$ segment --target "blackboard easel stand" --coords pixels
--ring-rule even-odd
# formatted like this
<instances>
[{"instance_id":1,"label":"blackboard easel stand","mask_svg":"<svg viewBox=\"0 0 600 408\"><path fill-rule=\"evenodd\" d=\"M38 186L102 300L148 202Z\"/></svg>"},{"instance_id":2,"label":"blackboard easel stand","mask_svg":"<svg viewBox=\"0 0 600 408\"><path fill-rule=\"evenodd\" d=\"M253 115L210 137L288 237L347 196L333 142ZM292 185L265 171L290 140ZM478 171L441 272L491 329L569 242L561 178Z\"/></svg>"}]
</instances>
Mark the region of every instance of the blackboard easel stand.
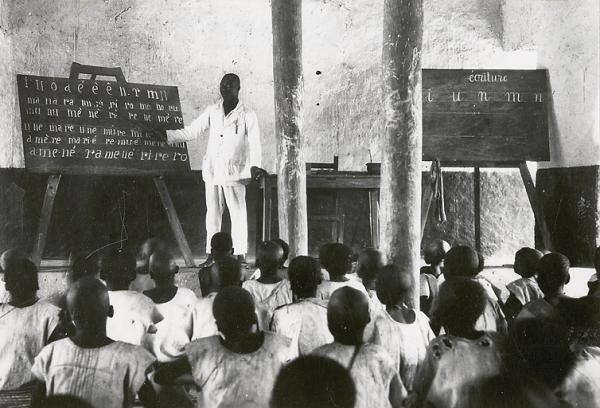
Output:
<instances>
[{"instance_id":1,"label":"blackboard easel stand","mask_svg":"<svg viewBox=\"0 0 600 408\"><path fill-rule=\"evenodd\" d=\"M40 217L32 258L35 264L39 267L41 262L45 246L55 198L61 178L61 173L49 175ZM186 266L191 267L195 266L190 247L185 236L170 195L164 180L163 176L154 176L153 180L160 197L163 208L165 211L171 228L175 236L179 248L184 258ZM83 65L76 63L72 63L70 73L70 79L78 79L80 74L90 74L90 79L95 80L97 75L116 78L117 82L126 82L123 74L121 68L113 68Z\"/></svg>"},{"instance_id":2,"label":"blackboard easel stand","mask_svg":"<svg viewBox=\"0 0 600 408\"><path fill-rule=\"evenodd\" d=\"M513 162L442 162L442 167L470 167L474 168L474 216L475 246L477 251L481 252L481 199L480 168L518 168L534 215L536 228L544 248L548 250L553 250L553 245L550 232L541 206L537 195L531 174L527 166L525 161ZM429 182L423 188L421 220L421 227L422 237L430 208L434 197L434 190Z\"/></svg>"}]
</instances>

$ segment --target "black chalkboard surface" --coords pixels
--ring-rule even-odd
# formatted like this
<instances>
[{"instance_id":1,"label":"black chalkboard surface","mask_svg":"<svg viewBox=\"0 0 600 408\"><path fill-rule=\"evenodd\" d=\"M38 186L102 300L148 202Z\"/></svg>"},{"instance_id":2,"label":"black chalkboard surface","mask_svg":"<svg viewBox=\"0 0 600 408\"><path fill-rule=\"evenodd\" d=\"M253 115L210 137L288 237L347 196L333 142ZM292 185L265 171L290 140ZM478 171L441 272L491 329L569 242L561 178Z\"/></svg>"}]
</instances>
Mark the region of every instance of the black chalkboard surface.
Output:
<instances>
[{"instance_id":1,"label":"black chalkboard surface","mask_svg":"<svg viewBox=\"0 0 600 408\"><path fill-rule=\"evenodd\" d=\"M422 73L423 139L423 159L428 160L471 162L544 161L549 160L548 113L549 88L546 70L452 70L424 69Z\"/></svg>"},{"instance_id":2,"label":"black chalkboard surface","mask_svg":"<svg viewBox=\"0 0 600 408\"><path fill-rule=\"evenodd\" d=\"M185 144L170 146L166 144L165 130L183 128L183 120L177 87L90 79L61 78L26 75L17 75L25 164L28 171L69 174L124 175L160 175L190 171L188 152Z\"/></svg>"}]
</instances>

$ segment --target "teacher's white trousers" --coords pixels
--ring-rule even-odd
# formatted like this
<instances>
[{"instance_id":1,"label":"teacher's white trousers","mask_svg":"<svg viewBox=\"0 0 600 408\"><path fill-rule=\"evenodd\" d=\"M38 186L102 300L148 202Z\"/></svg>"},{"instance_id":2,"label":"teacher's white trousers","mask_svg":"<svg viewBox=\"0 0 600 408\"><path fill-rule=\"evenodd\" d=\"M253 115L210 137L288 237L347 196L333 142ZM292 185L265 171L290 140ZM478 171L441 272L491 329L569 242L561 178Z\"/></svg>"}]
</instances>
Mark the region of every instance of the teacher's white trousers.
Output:
<instances>
[{"instance_id":1,"label":"teacher's white trousers","mask_svg":"<svg viewBox=\"0 0 600 408\"><path fill-rule=\"evenodd\" d=\"M205 194L207 211L206 216L206 230L207 234L206 253L210 254L210 242L213 235L221 230L222 216L226 205L229 210L231 221L231 233L235 255L246 255L248 248L248 232L247 213L245 197L246 191L245 185L233 185L227 186L206 184Z\"/></svg>"}]
</instances>

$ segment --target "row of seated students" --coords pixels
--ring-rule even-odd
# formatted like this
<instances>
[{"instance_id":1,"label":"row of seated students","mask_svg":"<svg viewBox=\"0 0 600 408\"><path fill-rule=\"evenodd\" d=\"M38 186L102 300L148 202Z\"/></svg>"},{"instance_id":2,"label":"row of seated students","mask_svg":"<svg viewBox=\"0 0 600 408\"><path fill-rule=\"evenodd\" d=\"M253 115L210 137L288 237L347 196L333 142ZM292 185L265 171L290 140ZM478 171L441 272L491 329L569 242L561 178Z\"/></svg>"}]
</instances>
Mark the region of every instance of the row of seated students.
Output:
<instances>
[{"instance_id":1,"label":"row of seated students","mask_svg":"<svg viewBox=\"0 0 600 408\"><path fill-rule=\"evenodd\" d=\"M201 269L198 275L202 297L174 284L178 268L166 245L156 238L145 242L140 251L140 267L127 251L108 250L95 261L76 257L70 270L68 290L50 300L37 299L38 281L36 267L20 251L8 250L0 258L8 300L0 305L0 389L6 396L16 389L31 391L34 406L130 407L138 399L143 406L191 406L194 398L201 407L483 407L600 407L600 286L595 275L590 281L590 294L577 300L562 294L569 279L569 261L564 255L525 248L516 253L514 269L522 278L500 289L482 277L483 258L470 248L434 241L424 249L427 266L421 270L421 302L424 313L408 306L413 287L412 274L396 265L384 265L382 255L372 248L361 251L354 268L352 250L340 243L325 244L320 250L319 260L305 256L294 258L286 269L287 245L280 240L261 243L257 255L257 271L247 280L233 254L230 235L218 232L211 241L214 263ZM600 271L600 247L596 252L595 267Z\"/></svg>"}]
</instances>

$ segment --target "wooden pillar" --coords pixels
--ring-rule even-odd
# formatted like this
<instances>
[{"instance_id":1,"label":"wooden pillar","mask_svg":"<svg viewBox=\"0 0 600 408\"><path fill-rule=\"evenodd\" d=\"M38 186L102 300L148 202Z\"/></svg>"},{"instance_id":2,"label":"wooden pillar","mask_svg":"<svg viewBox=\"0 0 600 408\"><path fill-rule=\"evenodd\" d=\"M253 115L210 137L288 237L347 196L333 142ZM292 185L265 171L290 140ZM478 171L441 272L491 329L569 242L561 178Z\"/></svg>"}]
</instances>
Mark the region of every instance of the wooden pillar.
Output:
<instances>
[{"instance_id":1,"label":"wooden pillar","mask_svg":"<svg viewBox=\"0 0 600 408\"><path fill-rule=\"evenodd\" d=\"M273 55L274 89L275 105L276 133L278 148L277 162L278 186L278 208L279 236L288 242L290 247L290 258L308 253L308 239L305 160L302 153L303 143L302 133L303 107L302 34L301 14L302 10L302 0L272 0Z\"/></svg>"},{"instance_id":2,"label":"wooden pillar","mask_svg":"<svg viewBox=\"0 0 600 408\"><path fill-rule=\"evenodd\" d=\"M385 130L382 149L381 200L381 233L380 246L389 263L390 261L409 271L413 277L413 290L407 301L410 306L419 308L419 271L421 231L421 176L422 142L422 94L421 59L423 24L423 0L384 0L383 49L383 87L385 122Z\"/></svg>"}]
</instances>

